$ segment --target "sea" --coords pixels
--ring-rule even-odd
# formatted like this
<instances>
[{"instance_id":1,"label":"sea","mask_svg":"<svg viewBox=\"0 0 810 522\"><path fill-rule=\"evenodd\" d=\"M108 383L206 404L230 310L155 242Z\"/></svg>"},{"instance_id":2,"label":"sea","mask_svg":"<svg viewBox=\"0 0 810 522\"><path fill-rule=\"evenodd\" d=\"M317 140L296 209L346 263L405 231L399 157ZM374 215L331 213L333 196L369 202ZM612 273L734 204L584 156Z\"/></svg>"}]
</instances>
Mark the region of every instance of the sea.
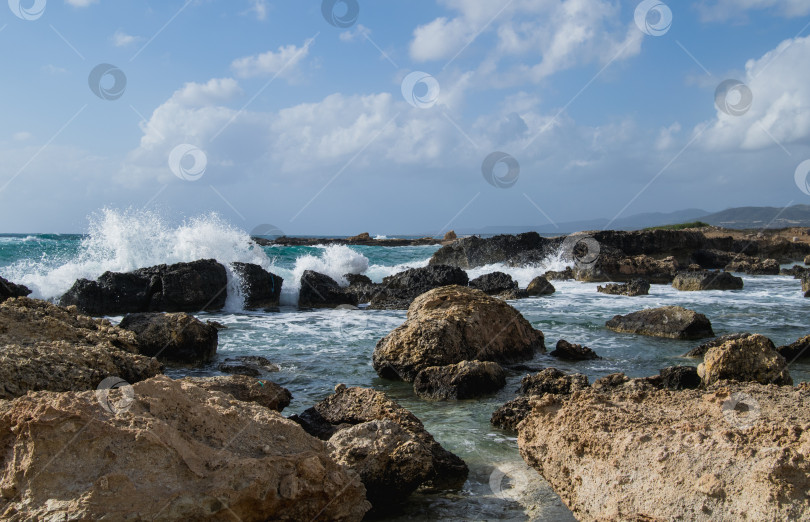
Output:
<instances>
[{"instance_id":1,"label":"sea","mask_svg":"<svg viewBox=\"0 0 810 522\"><path fill-rule=\"evenodd\" d=\"M331 394L338 383L382 390L421 419L429 432L446 448L463 458L470 468L469 479L461 490L413 495L400 514L385 520L575 520L546 482L520 458L515 433L494 428L489 422L492 412L513 397L525 372L509 371L507 386L497 394L478 400L440 402L417 399L409 384L380 379L370 364L376 342L405 321L406 311L346 310L299 311L296 307L300 276L307 269L327 274L344 285L346 273L365 274L376 282L405 269L426 266L438 246L385 247L369 246L257 246L251 241L249 232L215 214L199 216L176 225L155 212L105 209L91 216L84 234L0 234L0 277L28 286L36 299L56 300L79 278L94 279L106 271L126 271L158 264L213 258L225 265L238 261L255 263L284 278L280 309L272 312L244 311L237 276L230 273L229 299L223 312L198 314L199 319L216 321L228 327L219 332L218 359L240 355L263 355L281 368L268 378L289 389L295 397L283 415L297 414ZM552 281L557 291L551 296L509 301L535 328L543 330L549 352L560 338L592 348L603 359L583 362L563 362L542 353L526 364L585 374L590 381L618 371L635 378L653 375L671 365L697 365L698 361L681 356L699 343L615 333L605 329L605 322L616 315L663 305L681 305L707 315L717 335L748 331L769 336L778 347L810 334L810 299L803 298L800 281L788 276L752 276L740 274L744 281L743 291L680 292L668 285L653 285L648 296L629 297L598 294L597 284L572 281ZM567 264L559 253L532 267L516 268L497 264L468 270L470 279L494 271L507 272L524 288L532 278L549 270L562 270ZM220 375L217 362L203 367L166 369L171 377ZM810 364L796 361L789 368L795 383L810 380Z\"/></svg>"}]
</instances>

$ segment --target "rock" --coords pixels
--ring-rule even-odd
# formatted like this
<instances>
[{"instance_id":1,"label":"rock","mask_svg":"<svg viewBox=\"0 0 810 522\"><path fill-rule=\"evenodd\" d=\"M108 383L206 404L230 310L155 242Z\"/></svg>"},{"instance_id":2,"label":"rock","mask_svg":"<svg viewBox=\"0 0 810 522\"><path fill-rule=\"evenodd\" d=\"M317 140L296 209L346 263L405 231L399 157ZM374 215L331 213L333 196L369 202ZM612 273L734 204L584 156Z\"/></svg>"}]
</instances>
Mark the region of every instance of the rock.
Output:
<instances>
[{"instance_id":1,"label":"rock","mask_svg":"<svg viewBox=\"0 0 810 522\"><path fill-rule=\"evenodd\" d=\"M801 278L802 290L805 298L810 297L810 274L806 274Z\"/></svg>"},{"instance_id":2,"label":"rock","mask_svg":"<svg viewBox=\"0 0 810 522\"><path fill-rule=\"evenodd\" d=\"M112 325L106 320L98 320L76 314L75 309L71 310L43 301L21 297L9 299L0 304L0 399L10 399L24 395L30 391L48 390L59 392L87 390L95 389L106 377L118 377L131 383L150 378L162 372L163 366L155 359L139 355L137 342L133 333Z\"/></svg>"},{"instance_id":3,"label":"rock","mask_svg":"<svg viewBox=\"0 0 810 522\"><path fill-rule=\"evenodd\" d=\"M518 362L531 359L537 351L545 351L543 333L537 330L515 309L501 300L488 296L481 291L459 286L450 286L436 289L419 296L408 310L406 322L378 342L373 354L373 367L382 378L399 379L411 382L421 370L433 366L446 366L466 360L491 361L502 363Z\"/></svg>"},{"instance_id":4,"label":"rock","mask_svg":"<svg viewBox=\"0 0 810 522\"><path fill-rule=\"evenodd\" d=\"M314 428L323 436L331 437L342 428L376 420L391 420L413 435L430 450L432 457L432 466L428 477L423 485L439 488L458 488L467 480L468 468L460 458L446 450L425 430L422 422L410 412L382 393L371 389L357 388L349 388L338 386L333 394L300 415L290 418L300 423L307 430ZM330 433L327 424L337 429Z\"/></svg>"},{"instance_id":5,"label":"rock","mask_svg":"<svg viewBox=\"0 0 810 522\"><path fill-rule=\"evenodd\" d=\"M299 297L299 302L298 304L300 308L334 308L343 304L348 304L356 306L358 303L357 298L352 294L348 293L338 285L338 283L329 276L312 271L306 270L301 277Z\"/></svg>"},{"instance_id":6,"label":"rock","mask_svg":"<svg viewBox=\"0 0 810 522\"><path fill-rule=\"evenodd\" d=\"M413 434L392 420L383 419L365 422L343 429L330 438L327 444L331 457L338 463L356 472L360 477L366 489L366 497L372 504L372 515L377 515L394 510L423 483L428 480L433 469L432 455L429 448Z\"/></svg>"},{"instance_id":7,"label":"rock","mask_svg":"<svg viewBox=\"0 0 810 522\"><path fill-rule=\"evenodd\" d=\"M454 285L467 286L469 282L468 274L459 268L440 265L411 269L384 278L382 284L370 302L369 309L408 309L415 298L424 293L437 288Z\"/></svg>"},{"instance_id":8,"label":"rock","mask_svg":"<svg viewBox=\"0 0 810 522\"><path fill-rule=\"evenodd\" d=\"M804 264L806 265L810 265L810 255L809 255L804 258Z\"/></svg>"},{"instance_id":9,"label":"rock","mask_svg":"<svg viewBox=\"0 0 810 522\"><path fill-rule=\"evenodd\" d=\"M490 423L496 427L504 430L517 431L519 423L526 418L531 411L530 397L526 396L520 396L509 401L497 409L491 416Z\"/></svg>"},{"instance_id":10,"label":"rock","mask_svg":"<svg viewBox=\"0 0 810 522\"><path fill-rule=\"evenodd\" d=\"M265 309L278 307L283 283L283 278L265 270L260 266L255 264L235 262L230 265L241 280L241 288L244 299L244 305L245 309Z\"/></svg>"},{"instance_id":11,"label":"rock","mask_svg":"<svg viewBox=\"0 0 810 522\"><path fill-rule=\"evenodd\" d=\"M586 390L570 396L548 396L532 401L532 411L519 426L518 444L523 459L548 481L577 519L584 522L628 520L640 521L677 520L711 521L718 520L804 520L810 518L810 507L805 494L810 483L810 448L805 428L810 422L810 393L759 384L738 384L701 390L669 391L622 386L611 390Z\"/></svg>"},{"instance_id":12,"label":"rock","mask_svg":"<svg viewBox=\"0 0 810 522\"><path fill-rule=\"evenodd\" d=\"M735 254L734 252L715 250L706 250L700 249L692 253L690 260L704 269L722 269L734 260L740 258L740 254Z\"/></svg>"},{"instance_id":13,"label":"rock","mask_svg":"<svg viewBox=\"0 0 810 522\"><path fill-rule=\"evenodd\" d=\"M607 375L594 381L592 388L600 390L607 390L622 386L629 382L631 379L621 372Z\"/></svg>"},{"instance_id":14,"label":"rock","mask_svg":"<svg viewBox=\"0 0 810 522\"><path fill-rule=\"evenodd\" d=\"M89 315L119 315L142 312L182 312L217 311L224 307L227 296L227 275L224 267L213 259L170 265L160 265L124 273L105 272L95 282L80 278L60 300L62 306L75 305L81 311Z\"/></svg>"},{"instance_id":15,"label":"rock","mask_svg":"<svg viewBox=\"0 0 810 522\"><path fill-rule=\"evenodd\" d=\"M280 370L278 366L274 364L265 357L257 356L237 356L232 358L227 358L218 366L219 370L225 373L236 374L252 377L258 377L264 372L277 372Z\"/></svg>"},{"instance_id":16,"label":"rock","mask_svg":"<svg viewBox=\"0 0 810 522\"><path fill-rule=\"evenodd\" d=\"M190 383L209 391L215 391L224 393L239 401L255 403L267 408L280 412L289 405L292 399L292 395L287 389L267 380L260 380L241 375L232 375L230 376L198 377L186 377L181 380Z\"/></svg>"},{"instance_id":17,"label":"rock","mask_svg":"<svg viewBox=\"0 0 810 522\"><path fill-rule=\"evenodd\" d=\"M743 290L743 279L726 272L700 271L702 272L679 272L673 282L672 286L678 290L683 291L724 290Z\"/></svg>"},{"instance_id":18,"label":"rock","mask_svg":"<svg viewBox=\"0 0 810 522\"><path fill-rule=\"evenodd\" d=\"M164 362L190 364L209 362L216 356L218 333L215 327L207 324L186 313L139 313L126 315L118 326L133 332L138 342L139 353L151 357L155 357Z\"/></svg>"},{"instance_id":19,"label":"rock","mask_svg":"<svg viewBox=\"0 0 810 522\"><path fill-rule=\"evenodd\" d=\"M752 261L745 260L741 261L734 261L728 264L725 268L726 271L731 272L739 272L754 275L778 275L780 270L779 262L773 259L767 259L762 261L758 260Z\"/></svg>"},{"instance_id":20,"label":"rock","mask_svg":"<svg viewBox=\"0 0 810 522\"><path fill-rule=\"evenodd\" d=\"M530 282L526 290L527 296L544 296L553 294L556 290L554 286L550 283L546 277L538 276L533 279Z\"/></svg>"},{"instance_id":21,"label":"rock","mask_svg":"<svg viewBox=\"0 0 810 522\"><path fill-rule=\"evenodd\" d=\"M543 250L556 241L544 238L535 232L516 235L500 235L485 239L475 236L462 238L442 247L434 253L429 262L430 266L447 265L465 269L499 263L508 263L511 258L532 250ZM561 238L556 242L561 244Z\"/></svg>"},{"instance_id":22,"label":"rock","mask_svg":"<svg viewBox=\"0 0 810 522\"><path fill-rule=\"evenodd\" d=\"M0 444L16 457L3 460L1 491L12 493L5 498L3 517L25 520L210 520L312 520L317 519L359 521L370 507L358 477L332 460L324 444L278 413L255 403L239 401L224 393L207 390L189 381L174 381L162 375L133 385L127 398L126 390L111 392L125 406L106 412L94 391L61 393L41 392L0 404Z\"/></svg>"},{"instance_id":23,"label":"rock","mask_svg":"<svg viewBox=\"0 0 810 522\"><path fill-rule=\"evenodd\" d=\"M789 345L781 346L776 349L786 360L789 364L795 361L810 357L810 334L794 342Z\"/></svg>"},{"instance_id":24,"label":"rock","mask_svg":"<svg viewBox=\"0 0 810 522\"><path fill-rule=\"evenodd\" d=\"M362 274L345 274L343 277L347 280L350 286L357 285L372 285L373 283L371 279L367 276Z\"/></svg>"},{"instance_id":25,"label":"rock","mask_svg":"<svg viewBox=\"0 0 810 522\"><path fill-rule=\"evenodd\" d=\"M443 242L453 241L457 239L457 236L454 230L450 230L445 234L443 238Z\"/></svg>"},{"instance_id":26,"label":"rock","mask_svg":"<svg viewBox=\"0 0 810 522\"><path fill-rule=\"evenodd\" d=\"M617 332L678 339L699 339L714 336L710 322L705 315L677 306L667 306L658 308L639 311L623 316L617 315L606 323L607 328Z\"/></svg>"},{"instance_id":27,"label":"rock","mask_svg":"<svg viewBox=\"0 0 810 522\"><path fill-rule=\"evenodd\" d=\"M414 391L416 395L424 399L445 400L459 400L476 398L490 394L503 388L506 384L506 373L496 362L463 361L453 365L429 367L422 370L417 374L414 380Z\"/></svg>"},{"instance_id":28,"label":"rock","mask_svg":"<svg viewBox=\"0 0 810 522\"><path fill-rule=\"evenodd\" d=\"M352 243L363 242L368 241L372 241L372 239L369 233L368 232L364 232L360 234L355 236L349 237L347 240Z\"/></svg>"},{"instance_id":29,"label":"rock","mask_svg":"<svg viewBox=\"0 0 810 522\"><path fill-rule=\"evenodd\" d=\"M733 334L730 334L718 337L712 340L702 344L686 353L683 357L703 357L707 351L711 348L722 345L731 340L735 340L751 336L753 334L747 333L737 333Z\"/></svg>"},{"instance_id":30,"label":"rock","mask_svg":"<svg viewBox=\"0 0 810 522\"><path fill-rule=\"evenodd\" d=\"M604 247L597 259L592 265L586 265L574 268L575 279L587 282L605 282L609 281L628 282L641 278L654 284L670 284L673 280L680 267L678 262L673 256L661 260L645 255L629 257L619 251L611 251Z\"/></svg>"},{"instance_id":31,"label":"rock","mask_svg":"<svg viewBox=\"0 0 810 522\"><path fill-rule=\"evenodd\" d=\"M15 284L1 277L0 278L0 304L7 299L17 297L26 297L31 294L31 290L22 285Z\"/></svg>"},{"instance_id":32,"label":"rock","mask_svg":"<svg viewBox=\"0 0 810 522\"><path fill-rule=\"evenodd\" d=\"M780 269L779 275L788 276L792 276L797 279L801 279L804 274L808 273L808 268L799 265L795 265L789 269Z\"/></svg>"},{"instance_id":33,"label":"rock","mask_svg":"<svg viewBox=\"0 0 810 522\"><path fill-rule=\"evenodd\" d=\"M575 361L601 359L592 349L576 344L572 344L562 339L557 342L555 350L548 355L564 360Z\"/></svg>"},{"instance_id":34,"label":"rock","mask_svg":"<svg viewBox=\"0 0 810 522\"><path fill-rule=\"evenodd\" d=\"M483 275L469 282L470 287L480 290L489 295L495 295L507 292L512 292L518 290L518 284L513 280L511 276L502 272L495 272Z\"/></svg>"},{"instance_id":35,"label":"rock","mask_svg":"<svg viewBox=\"0 0 810 522\"><path fill-rule=\"evenodd\" d=\"M706 385L722 380L751 381L763 384L792 385L793 381L790 376L785 358L777 352L771 340L764 336L755 334L751 336L735 340L731 340L721 345L709 349L705 355L703 363L698 366L698 372Z\"/></svg>"},{"instance_id":36,"label":"rock","mask_svg":"<svg viewBox=\"0 0 810 522\"><path fill-rule=\"evenodd\" d=\"M696 367L688 366L674 366L660 370L660 374L663 388L674 390L695 389L701 385L701 380Z\"/></svg>"},{"instance_id":37,"label":"rock","mask_svg":"<svg viewBox=\"0 0 810 522\"><path fill-rule=\"evenodd\" d=\"M544 273L542 277L544 277L549 280L570 280L574 279L574 273L572 267L566 267L566 269L562 271L548 271Z\"/></svg>"},{"instance_id":38,"label":"rock","mask_svg":"<svg viewBox=\"0 0 810 522\"><path fill-rule=\"evenodd\" d=\"M619 295L632 296L649 295L650 283L642 279L635 279L627 284L608 284L604 286L599 286L597 289L598 292L611 295Z\"/></svg>"}]
</instances>

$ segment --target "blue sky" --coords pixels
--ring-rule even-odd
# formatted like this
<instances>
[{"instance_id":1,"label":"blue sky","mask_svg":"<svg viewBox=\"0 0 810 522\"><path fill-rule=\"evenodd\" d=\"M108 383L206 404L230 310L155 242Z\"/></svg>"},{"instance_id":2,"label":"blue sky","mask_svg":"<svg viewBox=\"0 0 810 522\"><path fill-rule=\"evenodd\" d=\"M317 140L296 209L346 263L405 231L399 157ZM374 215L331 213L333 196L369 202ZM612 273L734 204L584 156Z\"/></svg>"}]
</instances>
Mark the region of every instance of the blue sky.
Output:
<instances>
[{"instance_id":1,"label":"blue sky","mask_svg":"<svg viewBox=\"0 0 810 522\"><path fill-rule=\"evenodd\" d=\"M357 7L360 13L343 28L328 23L320 1L225 0L14 0L0 7L0 37L4 74L0 89L0 232L71 232L87 230L87 216L104 208L148 208L176 221L213 211L245 230L270 222L289 234L424 233L494 225L531 225L690 208L713 210L746 205L782 206L810 202L794 181L796 169L810 154L810 3L805 0L695 0L638 2L614 0L451 0L334 2L338 18ZM740 81L752 100L735 115L715 102L715 89L727 78ZM488 183L482 172L483 161L494 151L510 155L521 170L509 178L506 163L497 164ZM125 79L116 93L112 74L102 75L93 93L88 78L99 64L111 64ZM415 71L439 89L429 93L424 82L416 84L408 103L401 85ZM672 24L658 32L661 11L672 12ZM646 27L636 24L635 11L647 12ZM726 97L733 111L741 90Z\"/></svg>"}]
</instances>

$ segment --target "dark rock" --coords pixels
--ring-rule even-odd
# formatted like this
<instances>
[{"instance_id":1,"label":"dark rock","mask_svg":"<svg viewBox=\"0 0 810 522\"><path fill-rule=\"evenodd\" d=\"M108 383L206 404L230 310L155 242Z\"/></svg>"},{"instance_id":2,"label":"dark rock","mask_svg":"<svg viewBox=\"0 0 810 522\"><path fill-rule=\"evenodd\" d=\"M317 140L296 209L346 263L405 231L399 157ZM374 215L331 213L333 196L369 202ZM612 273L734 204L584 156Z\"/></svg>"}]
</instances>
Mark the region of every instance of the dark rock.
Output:
<instances>
[{"instance_id":1,"label":"dark rock","mask_svg":"<svg viewBox=\"0 0 810 522\"><path fill-rule=\"evenodd\" d=\"M371 279L367 276L362 274L353 274L349 273L344 275L344 277L348 282L350 286L357 285L372 285L373 283Z\"/></svg>"},{"instance_id":2,"label":"dark rock","mask_svg":"<svg viewBox=\"0 0 810 522\"><path fill-rule=\"evenodd\" d=\"M632 296L649 295L650 283L642 279L635 279L627 284L608 284L604 286L599 286L597 289L598 292L611 295L619 295Z\"/></svg>"},{"instance_id":3,"label":"dark rock","mask_svg":"<svg viewBox=\"0 0 810 522\"><path fill-rule=\"evenodd\" d=\"M432 256L429 262L431 266L446 265L462 268L471 268L498 263L505 263L515 256L530 250L540 250L553 241L542 237L535 232L516 235L500 235L485 239L475 236L463 238L441 248Z\"/></svg>"},{"instance_id":4,"label":"dark rock","mask_svg":"<svg viewBox=\"0 0 810 522\"><path fill-rule=\"evenodd\" d=\"M792 276L799 279L808 272L808 268L799 265L795 265L788 269L780 269L779 275L788 276Z\"/></svg>"},{"instance_id":5,"label":"dark rock","mask_svg":"<svg viewBox=\"0 0 810 522\"><path fill-rule=\"evenodd\" d=\"M602 247L599 256L594 263L575 267L574 274L577 280L588 282L629 282L640 278L655 284L670 284L673 280L680 267L678 261L673 257L668 257L664 259L658 259L645 255L629 257L620 251L612 250L607 247Z\"/></svg>"},{"instance_id":6,"label":"dark rock","mask_svg":"<svg viewBox=\"0 0 810 522\"><path fill-rule=\"evenodd\" d=\"M256 379L241 375L232 375L230 376L200 377L185 377L180 381L192 383L209 391L219 391L227 394L241 401L255 403L270 409L280 412L289 405L292 399L292 394L286 389L270 381Z\"/></svg>"},{"instance_id":7,"label":"dark rock","mask_svg":"<svg viewBox=\"0 0 810 522\"><path fill-rule=\"evenodd\" d=\"M454 365L429 367L419 371L414 380L414 390L417 396L425 399L442 400L459 400L476 398L490 394L499 390L506 385L506 375L503 369L495 362L463 361Z\"/></svg>"},{"instance_id":8,"label":"dark rock","mask_svg":"<svg viewBox=\"0 0 810 522\"><path fill-rule=\"evenodd\" d=\"M691 261L697 264L702 268L707 269L722 269L734 260L739 255L729 251L711 250L705 250L701 249L692 253L691 257Z\"/></svg>"},{"instance_id":9,"label":"dark rock","mask_svg":"<svg viewBox=\"0 0 810 522\"><path fill-rule=\"evenodd\" d=\"M246 309L265 309L278 307L283 283L283 278L264 270L261 266L254 264L236 262L231 264L232 268L241 280L241 287L244 298L244 305Z\"/></svg>"},{"instance_id":10,"label":"dark rock","mask_svg":"<svg viewBox=\"0 0 810 522\"><path fill-rule=\"evenodd\" d=\"M720 346L728 341L735 340L751 336L753 334L747 333L735 333L718 337L712 340L702 344L686 353L683 357L703 357L708 350L713 347Z\"/></svg>"},{"instance_id":11,"label":"dark rock","mask_svg":"<svg viewBox=\"0 0 810 522\"><path fill-rule=\"evenodd\" d=\"M334 308L343 304L347 304L355 306L358 304L357 297L353 294L347 292L334 280L329 276L308 270L302 274L300 285L299 302L299 308Z\"/></svg>"},{"instance_id":12,"label":"dark rock","mask_svg":"<svg viewBox=\"0 0 810 522\"><path fill-rule=\"evenodd\" d=\"M586 376L581 374L567 374L555 368L548 368L534 375L528 375L522 379L518 394L523 395L540 395L549 394L566 395L588 387L588 380Z\"/></svg>"},{"instance_id":13,"label":"dark rock","mask_svg":"<svg viewBox=\"0 0 810 522\"><path fill-rule=\"evenodd\" d=\"M468 276L464 270L456 267L436 265L411 269L386 277L371 300L368 308L375 309L408 309L413 300L420 295L433 289L453 285L467 286L469 282Z\"/></svg>"},{"instance_id":14,"label":"dark rock","mask_svg":"<svg viewBox=\"0 0 810 522\"><path fill-rule=\"evenodd\" d=\"M725 270L729 272L738 272L753 275L778 275L780 270L779 262L773 259L767 259L762 261L758 260L752 261L747 260L739 261L741 260L733 261L726 266Z\"/></svg>"},{"instance_id":15,"label":"dark rock","mask_svg":"<svg viewBox=\"0 0 810 522\"><path fill-rule=\"evenodd\" d=\"M209 325L215 328L219 331L228 329L228 327L221 323L217 321L209 320L204 321Z\"/></svg>"},{"instance_id":16,"label":"dark rock","mask_svg":"<svg viewBox=\"0 0 810 522\"><path fill-rule=\"evenodd\" d=\"M714 336L710 322L705 315L677 306L664 307L639 311L624 316L618 315L606 323L607 328L617 332L636 334L677 339L697 339Z\"/></svg>"},{"instance_id":17,"label":"dark rock","mask_svg":"<svg viewBox=\"0 0 810 522\"><path fill-rule=\"evenodd\" d=\"M810 274L806 274L802 277L801 281L802 287L802 291L805 298L810 297Z\"/></svg>"},{"instance_id":18,"label":"dark rock","mask_svg":"<svg viewBox=\"0 0 810 522\"><path fill-rule=\"evenodd\" d=\"M62 306L75 305L82 312L89 315L117 315L144 312L180 312L217 311L224 307L227 296L227 276L225 268L213 259L170 265L160 265L124 273L105 272L95 281L79 279L60 300Z\"/></svg>"},{"instance_id":19,"label":"dark rock","mask_svg":"<svg viewBox=\"0 0 810 522\"><path fill-rule=\"evenodd\" d=\"M574 273L572 267L566 267L566 269L562 271L549 271L544 274L543 277L549 280L570 280L574 279Z\"/></svg>"},{"instance_id":20,"label":"dark rock","mask_svg":"<svg viewBox=\"0 0 810 522\"><path fill-rule=\"evenodd\" d=\"M238 356L231 358L227 358L218 366L219 370L225 373L244 375L252 377L258 377L263 372L275 372L279 371L279 367L264 357L258 356Z\"/></svg>"},{"instance_id":21,"label":"dark rock","mask_svg":"<svg viewBox=\"0 0 810 522\"><path fill-rule=\"evenodd\" d=\"M356 236L348 237L348 241L352 243L358 243L372 241L372 239L369 233L367 231Z\"/></svg>"},{"instance_id":22,"label":"dark rock","mask_svg":"<svg viewBox=\"0 0 810 522\"><path fill-rule=\"evenodd\" d=\"M529 415L532 409L530 402L530 397L526 396L520 396L507 402L497 409L492 415L490 421L492 425L501 429L506 430L517 431L518 424Z\"/></svg>"},{"instance_id":23,"label":"dark rock","mask_svg":"<svg viewBox=\"0 0 810 522\"><path fill-rule=\"evenodd\" d=\"M556 349L548 354L554 357L565 360L574 361L601 359L592 349L577 344L573 344L561 339L556 343Z\"/></svg>"},{"instance_id":24,"label":"dark rock","mask_svg":"<svg viewBox=\"0 0 810 522\"><path fill-rule=\"evenodd\" d=\"M804 264L806 265L810 265L810 255L807 255L804 259Z\"/></svg>"},{"instance_id":25,"label":"dark rock","mask_svg":"<svg viewBox=\"0 0 810 522\"><path fill-rule=\"evenodd\" d=\"M722 271L701 271L699 272L679 272L675 278L672 286L678 290L683 291L724 290L743 290L743 282L742 278L735 276L728 272Z\"/></svg>"},{"instance_id":26,"label":"dark rock","mask_svg":"<svg viewBox=\"0 0 810 522\"><path fill-rule=\"evenodd\" d=\"M555 293L556 289L548 280L548 279L542 276L537 276L529 284L526 290L526 294L529 296L543 296Z\"/></svg>"},{"instance_id":27,"label":"dark rock","mask_svg":"<svg viewBox=\"0 0 810 522\"><path fill-rule=\"evenodd\" d=\"M592 386L593 388L603 390L608 390L616 388L630 381L630 378L623 373L613 373L595 380Z\"/></svg>"},{"instance_id":28,"label":"dark rock","mask_svg":"<svg viewBox=\"0 0 810 522\"><path fill-rule=\"evenodd\" d=\"M15 284L1 277L0 278L0 303L10 298L21 297L25 297L31 294L31 290L22 285Z\"/></svg>"},{"instance_id":29,"label":"dark rock","mask_svg":"<svg viewBox=\"0 0 810 522\"><path fill-rule=\"evenodd\" d=\"M134 333L139 344L139 352L143 355L157 358L161 361L173 363L192 364L207 362L213 359L216 354L218 335L216 328L200 321L194 317L185 313L138 313L125 316L119 326Z\"/></svg>"},{"instance_id":30,"label":"dark rock","mask_svg":"<svg viewBox=\"0 0 810 522\"><path fill-rule=\"evenodd\" d=\"M660 370L661 383L663 387L674 390L695 389L699 387L701 383L701 379L697 371L697 367L685 366L674 366Z\"/></svg>"},{"instance_id":31,"label":"dark rock","mask_svg":"<svg viewBox=\"0 0 810 522\"><path fill-rule=\"evenodd\" d=\"M480 290L489 295L497 295L505 292L516 291L519 285L513 280L511 276L502 272L494 272L486 274L474 279L469 282L470 287Z\"/></svg>"},{"instance_id":32,"label":"dark rock","mask_svg":"<svg viewBox=\"0 0 810 522\"><path fill-rule=\"evenodd\" d=\"M810 334L788 345L778 347L777 351L786 359L789 364L795 361L810 358Z\"/></svg>"}]
</instances>

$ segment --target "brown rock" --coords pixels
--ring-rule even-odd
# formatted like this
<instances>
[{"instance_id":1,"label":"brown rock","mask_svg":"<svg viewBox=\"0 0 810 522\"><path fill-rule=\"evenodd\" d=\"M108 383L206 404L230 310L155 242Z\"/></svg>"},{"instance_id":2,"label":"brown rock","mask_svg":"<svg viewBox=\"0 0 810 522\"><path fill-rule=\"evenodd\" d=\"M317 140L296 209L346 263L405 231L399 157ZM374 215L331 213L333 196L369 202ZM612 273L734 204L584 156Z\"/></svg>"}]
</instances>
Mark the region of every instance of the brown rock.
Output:
<instances>
[{"instance_id":1,"label":"brown rock","mask_svg":"<svg viewBox=\"0 0 810 522\"><path fill-rule=\"evenodd\" d=\"M764 336L755 334L751 336L735 340L728 341L720 346L714 347L708 350L704 358L704 362L698 367L698 371L705 384L711 384L720 380L753 381L762 384L792 385L793 381L790 376L785 358L777 352L771 340Z\"/></svg>"},{"instance_id":2,"label":"brown rock","mask_svg":"<svg viewBox=\"0 0 810 522\"><path fill-rule=\"evenodd\" d=\"M733 261L726 266L725 270L729 272L738 272L755 275L775 275L779 274L780 268L779 261L772 259L767 259L765 260L741 260Z\"/></svg>"},{"instance_id":3,"label":"brown rock","mask_svg":"<svg viewBox=\"0 0 810 522\"><path fill-rule=\"evenodd\" d=\"M164 362L184 364L194 364L211 361L216 355L218 340L218 332L215 326L209 325L186 313L139 313L126 315L118 326L124 329L134 332L139 348L139 353L151 357L155 357Z\"/></svg>"},{"instance_id":4,"label":"brown rock","mask_svg":"<svg viewBox=\"0 0 810 522\"><path fill-rule=\"evenodd\" d=\"M735 340L751 336L753 334L747 333L735 333L721 336L704 343L684 354L684 357L703 357L710 348L720 346L731 340Z\"/></svg>"},{"instance_id":5,"label":"brown rock","mask_svg":"<svg viewBox=\"0 0 810 522\"><path fill-rule=\"evenodd\" d=\"M572 344L563 339L562 339L557 342L555 350L548 355L564 360L575 361L602 359L591 349L578 344Z\"/></svg>"},{"instance_id":6,"label":"brown rock","mask_svg":"<svg viewBox=\"0 0 810 522\"><path fill-rule=\"evenodd\" d=\"M801 278L802 290L805 298L810 297L810 275L806 274Z\"/></svg>"},{"instance_id":7,"label":"brown rock","mask_svg":"<svg viewBox=\"0 0 810 522\"><path fill-rule=\"evenodd\" d=\"M526 290L527 296L541 296L554 294L556 290L552 284L544 276L537 276L529 284Z\"/></svg>"},{"instance_id":8,"label":"brown rock","mask_svg":"<svg viewBox=\"0 0 810 522\"><path fill-rule=\"evenodd\" d=\"M742 290L743 286L743 279L733 275L728 272L712 271L692 271L678 273L672 285L676 289L682 291L724 290Z\"/></svg>"},{"instance_id":9,"label":"brown rock","mask_svg":"<svg viewBox=\"0 0 810 522\"><path fill-rule=\"evenodd\" d=\"M445 366L428 367L420 371L416 376L414 382L414 391L420 398L439 400L459 400L475 398L493 393L503 388L506 384L506 373L496 362L463 361L456 364Z\"/></svg>"},{"instance_id":10,"label":"brown rock","mask_svg":"<svg viewBox=\"0 0 810 522\"><path fill-rule=\"evenodd\" d=\"M621 295L630 296L649 295L650 284L642 279L637 279L625 284L608 284L604 286L599 286L597 289L598 292L610 295Z\"/></svg>"},{"instance_id":11,"label":"brown rock","mask_svg":"<svg viewBox=\"0 0 810 522\"><path fill-rule=\"evenodd\" d=\"M797 360L801 360L810 357L810 334L788 345L778 347L777 350L786 360L789 364Z\"/></svg>"},{"instance_id":12,"label":"brown rock","mask_svg":"<svg viewBox=\"0 0 810 522\"><path fill-rule=\"evenodd\" d=\"M197 377L186 377L182 380L193 384L208 391L215 391L225 393L240 401L255 403L270 409L280 412L292 401L292 395L287 389L267 380L261 380L241 375L233 375L231 376Z\"/></svg>"},{"instance_id":13,"label":"brown rock","mask_svg":"<svg viewBox=\"0 0 810 522\"><path fill-rule=\"evenodd\" d=\"M457 239L457 235L456 235L455 231L451 230L446 233L443 238L443 241L453 241Z\"/></svg>"},{"instance_id":14,"label":"brown rock","mask_svg":"<svg viewBox=\"0 0 810 522\"><path fill-rule=\"evenodd\" d=\"M623 316L617 315L606 323L607 328L617 332L680 339L697 339L714 336L710 322L705 315L677 306L666 306L664 307L644 310Z\"/></svg>"},{"instance_id":15,"label":"brown rock","mask_svg":"<svg viewBox=\"0 0 810 522\"><path fill-rule=\"evenodd\" d=\"M350 237L346 240L349 242L358 242L371 241L372 239L369 233L368 232L364 232L360 234L355 236Z\"/></svg>"}]
</instances>

